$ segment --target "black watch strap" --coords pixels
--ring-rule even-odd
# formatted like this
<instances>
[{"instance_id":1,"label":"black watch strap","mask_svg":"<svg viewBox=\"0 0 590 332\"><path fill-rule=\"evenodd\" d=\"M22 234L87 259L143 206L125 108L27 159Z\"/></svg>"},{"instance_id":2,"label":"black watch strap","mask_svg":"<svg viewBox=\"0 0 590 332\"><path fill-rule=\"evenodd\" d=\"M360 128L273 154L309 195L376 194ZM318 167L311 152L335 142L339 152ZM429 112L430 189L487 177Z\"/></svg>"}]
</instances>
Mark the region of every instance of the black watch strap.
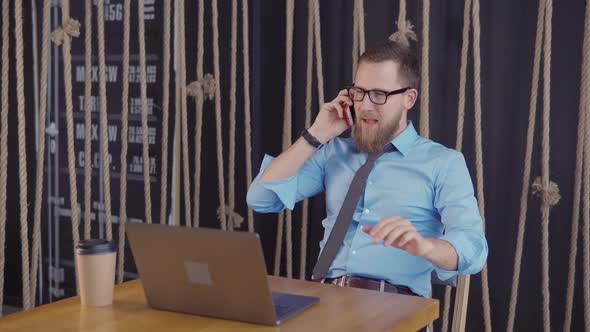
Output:
<instances>
[{"instance_id":1,"label":"black watch strap","mask_svg":"<svg viewBox=\"0 0 590 332\"><path fill-rule=\"evenodd\" d=\"M319 149L322 145L323 144L306 129L304 129L301 134L304 139L311 145L317 149Z\"/></svg>"}]
</instances>

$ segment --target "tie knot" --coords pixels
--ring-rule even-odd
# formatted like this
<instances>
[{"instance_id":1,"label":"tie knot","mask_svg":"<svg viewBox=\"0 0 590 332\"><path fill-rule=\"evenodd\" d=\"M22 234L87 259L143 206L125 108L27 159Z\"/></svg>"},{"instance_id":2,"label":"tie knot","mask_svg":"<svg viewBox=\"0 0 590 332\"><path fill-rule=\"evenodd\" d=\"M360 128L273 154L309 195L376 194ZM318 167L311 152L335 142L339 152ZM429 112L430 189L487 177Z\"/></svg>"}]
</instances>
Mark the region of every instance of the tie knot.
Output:
<instances>
[{"instance_id":1,"label":"tie knot","mask_svg":"<svg viewBox=\"0 0 590 332\"><path fill-rule=\"evenodd\" d=\"M384 148L382 152L374 153L369 153L368 156L368 160L370 161L374 161L379 158L379 157L385 153L392 152L397 150L393 144L389 143L384 147Z\"/></svg>"}]
</instances>

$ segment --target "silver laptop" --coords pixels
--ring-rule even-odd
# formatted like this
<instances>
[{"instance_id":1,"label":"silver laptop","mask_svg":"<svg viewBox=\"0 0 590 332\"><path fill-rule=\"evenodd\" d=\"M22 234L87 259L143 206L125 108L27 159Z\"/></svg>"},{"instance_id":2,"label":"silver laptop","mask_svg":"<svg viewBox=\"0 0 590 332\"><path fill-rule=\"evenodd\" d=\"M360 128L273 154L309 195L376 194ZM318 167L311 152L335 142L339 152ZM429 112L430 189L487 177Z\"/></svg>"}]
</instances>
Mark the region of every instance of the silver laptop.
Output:
<instances>
[{"instance_id":1,"label":"silver laptop","mask_svg":"<svg viewBox=\"0 0 590 332\"><path fill-rule=\"evenodd\" d=\"M148 303L152 307L158 309L268 325L278 325L319 301L317 297L271 292L269 288L268 279L259 238L257 234L244 232L227 232L213 229L176 227L154 224L127 224L128 238Z\"/></svg>"}]
</instances>

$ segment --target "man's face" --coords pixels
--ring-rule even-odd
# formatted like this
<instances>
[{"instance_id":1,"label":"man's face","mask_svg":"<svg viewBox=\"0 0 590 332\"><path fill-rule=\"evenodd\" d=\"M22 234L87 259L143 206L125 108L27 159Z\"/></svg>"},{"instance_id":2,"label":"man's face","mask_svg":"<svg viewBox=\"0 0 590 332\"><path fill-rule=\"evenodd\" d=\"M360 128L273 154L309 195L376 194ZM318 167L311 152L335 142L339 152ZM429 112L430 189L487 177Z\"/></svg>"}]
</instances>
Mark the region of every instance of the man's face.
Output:
<instances>
[{"instance_id":1,"label":"man's face","mask_svg":"<svg viewBox=\"0 0 590 332\"><path fill-rule=\"evenodd\" d=\"M355 101L356 122L352 132L352 136L358 149L363 152L372 153L380 152L386 144L399 134L400 127L405 127L407 116L407 110L411 108L416 98L415 94L408 97L407 93L414 90L410 90L405 93L388 96L385 104L381 105L374 104L366 93L362 101ZM368 90L382 90L387 92L407 87L402 85L399 78L399 64L392 61L385 61L380 63L363 62L358 65L355 80L355 86Z\"/></svg>"}]
</instances>

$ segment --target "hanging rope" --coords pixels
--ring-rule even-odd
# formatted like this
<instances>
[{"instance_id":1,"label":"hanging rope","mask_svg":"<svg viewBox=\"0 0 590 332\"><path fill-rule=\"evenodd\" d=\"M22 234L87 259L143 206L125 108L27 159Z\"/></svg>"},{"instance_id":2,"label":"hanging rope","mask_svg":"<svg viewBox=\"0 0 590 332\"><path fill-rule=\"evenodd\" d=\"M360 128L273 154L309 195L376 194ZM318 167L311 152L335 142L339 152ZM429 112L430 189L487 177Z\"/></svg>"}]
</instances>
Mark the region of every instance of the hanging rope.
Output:
<instances>
[{"instance_id":1,"label":"hanging rope","mask_svg":"<svg viewBox=\"0 0 590 332\"><path fill-rule=\"evenodd\" d=\"M570 332L571 328L575 282L576 262L578 237L579 217L582 180L582 172L584 165L584 138L586 130L586 120L590 106L590 102L588 94L590 75L590 6L587 0L586 5L585 19L581 78L580 87L580 101L578 117L577 143L576 152L576 162L574 180L572 219L572 225L570 241L570 250L568 276L568 281L566 293L566 305L563 331ZM584 292L586 298L587 291ZM587 318L585 322L590 322ZM589 288L585 287L586 291Z\"/></svg>"},{"instance_id":2,"label":"hanging rope","mask_svg":"<svg viewBox=\"0 0 590 332\"><path fill-rule=\"evenodd\" d=\"M537 106L541 51L541 46L543 34L543 24L545 4L544 0L539 0L534 54L533 67L529 113L527 135L522 187L516 247L515 250L514 271L511 290L511 295L507 327L507 331L512 332L514 327L514 323L518 296L518 290L523 247L523 241L526 228L526 218L528 203L529 188L532 156L534 134L535 128Z\"/></svg>"},{"instance_id":3,"label":"hanging rope","mask_svg":"<svg viewBox=\"0 0 590 332\"><path fill-rule=\"evenodd\" d=\"M292 114L291 110L292 106L292 55L293 49L294 9L294 0L287 0L286 11L286 58L285 91L283 127L282 147L284 151L291 143L292 135L291 131L292 125ZM292 279L292 216L291 211L287 210L278 214L278 219L275 258L275 275L279 275L280 271L283 233L283 224L286 219L286 242L287 277Z\"/></svg>"},{"instance_id":4,"label":"hanging rope","mask_svg":"<svg viewBox=\"0 0 590 332\"><path fill-rule=\"evenodd\" d=\"M417 41L417 36L413 30L413 26L410 21L406 19L406 0L400 0L400 4L399 13L397 24L397 31L390 36L389 39L406 47L410 47L410 40Z\"/></svg>"},{"instance_id":5,"label":"hanging rope","mask_svg":"<svg viewBox=\"0 0 590 332\"><path fill-rule=\"evenodd\" d=\"M28 229L28 208L27 191L28 187L27 180L26 138L25 119L24 73L24 56L23 33L22 31L23 25L22 0L16 0L14 5L15 25L14 31L16 43L15 55L16 59L17 93L18 142L19 168L19 197L21 233L22 267L22 280L23 306L25 310L31 309L35 301L31 298L30 287L29 262Z\"/></svg>"},{"instance_id":6,"label":"hanging rope","mask_svg":"<svg viewBox=\"0 0 590 332\"><path fill-rule=\"evenodd\" d=\"M195 165L194 180L195 186L194 209L194 216L193 227L199 227L200 213L199 207L200 197L200 184L201 162L201 148L202 126L203 122L202 117L204 97L203 96L203 75L204 35L204 4L203 0L199 0L198 9L198 29L197 33L198 37L197 46L197 81L192 83L187 89L187 94L193 96L195 99L196 110L195 123L195 154L194 158Z\"/></svg>"},{"instance_id":7,"label":"hanging rope","mask_svg":"<svg viewBox=\"0 0 590 332\"><path fill-rule=\"evenodd\" d=\"M430 0L423 0L423 6L422 19L423 23L422 28L422 39L421 62L421 66L420 111L420 130L421 136L428 138L430 133L429 126L429 41L430 19Z\"/></svg>"},{"instance_id":8,"label":"hanging rope","mask_svg":"<svg viewBox=\"0 0 590 332\"><path fill-rule=\"evenodd\" d=\"M124 279L125 245L125 228L127 220L126 202L127 196L127 165L128 143L128 129L129 71L129 62L130 26L130 17L131 5L130 0L124 0L124 9L123 25L124 29L123 36L123 57L122 62L123 71L122 92L121 125L121 133L122 141L120 163L121 161L120 172L120 201L119 218L118 253L117 283L122 283Z\"/></svg>"},{"instance_id":9,"label":"hanging rope","mask_svg":"<svg viewBox=\"0 0 590 332\"><path fill-rule=\"evenodd\" d=\"M9 13L9 0L2 0L2 7L2 80L0 80L1 90L1 100L2 104L0 114L0 316L2 316L2 307L4 295L4 279L5 260L6 216L7 184L7 165L8 149L7 145L8 133L9 89L9 64L10 66L9 51L10 40L9 33L9 24L10 20Z\"/></svg>"},{"instance_id":10,"label":"hanging rope","mask_svg":"<svg viewBox=\"0 0 590 332\"><path fill-rule=\"evenodd\" d=\"M195 135L195 171L194 175L195 189L194 208L193 223L193 227L199 227L199 207L200 185L200 173L201 165L200 161L201 147L202 125L203 95L202 86L199 81L195 81L187 86L187 95L194 97L196 106L196 114L195 126L196 130Z\"/></svg>"},{"instance_id":11,"label":"hanging rope","mask_svg":"<svg viewBox=\"0 0 590 332\"><path fill-rule=\"evenodd\" d=\"M364 53L365 51L365 30L364 15L365 17L364 10L364 0L356 0L358 1L357 5L358 11L358 34L359 46L358 44L359 51L359 55Z\"/></svg>"},{"instance_id":12,"label":"hanging rope","mask_svg":"<svg viewBox=\"0 0 590 332\"><path fill-rule=\"evenodd\" d=\"M229 120L230 124L229 137L229 154L228 177L228 205L226 212L234 210L235 206L235 153L236 107L236 82L237 52L237 0L231 0L231 33L230 50L231 54L230 63L230 103ZM228 229L233 231L234 227L233 220L228 220Z\"/></svg>"},{"instance_id":13,"label":"hanging rope","mask_svg":"<svg viewBox=\"0 0 590 332\"><path fill-rule=\"evenodd\" d=\"M170 30L171 19L170 21L171 11L171 1L164 1L164 11L163 18L164 22L163 49L163 81L162 104L162 139L161 170L160 211L160 223L165 225L167 218L168 178L168 153L169 141L168 137L169 133L169 90L170 74L169 70L170 66L170 41L171 35Z\"/></svg>"},{"instance_id":14,"label":"hanging rope","mask_svg":"<svg viewBox=\"0 0 590 332\"><path fill-rule=\"evenodd\" d=\"M467 67L469 43L469 31L471 24L471 14L472 0L465 0L463 22L461 57L459 88L458 115L457 120L457 131L456 150L462 151L463 136L464 128L465 99L466 93ZM448 330L450 310L451 292L451 286L445 286L444 307L442 321L442 332L446 332Z\"/></svg>"},{"instance_id":15,"label":"hanging rope","mask_svg":"<svg viewBox=\"0 0 590 332\"><path fill-rule=\"evenodd\" d=\"M313 0L309 0L308 9L307 36L307 51L306 74L306 81L307 83L306 88L305 111L305 128L309 128L311 121L312 78L313 52L313 6L311 2ZM309 199L306 198L303 202L302 211L302 218L300 258L300 266L299 279L305 280L307 248L307 244L309 205ZM353 40L355 40L355 36L353 33ZM354 56L354 47L353 45L353 58ZM353 76L354 74L354 67L353 69ZM355 1L355 7L356 5L356 0ZM356 13L354 17L356 18Z\"/></svg>"},{"instance_id":16,"label":"hanging rope","mask_svg":"<svg viewBox=\"0 0 590 332\"><path fill-rule=\"evenodd\" d=\"M450 312L451 294L451 286L446 286L445 288L444 301L444 306L443 311L441 331L443 332L447 332L448 331L449 319ZM429 326L431 332L432 330L433 332L432 326Z\"/></svg>"},{"instance_id":17,"label":"hanging rope","mask_svg":"<svg viewBox=\"0 0 590 332\"><path fill-rule=\"evenodd\" d=\"M176 227L180 225L180 207L181 209L180 198L181 192L180 192L181 170L181 136L181 114L180 110L181 106L180 99L180 88L176 83L175 88L175 103L174 126L173 169L172 176L173 174L172 200L173 208L172 213L173 223ZM177 7L175 7L175 53L178 46L178 32L177 28L178 20L177 16L178 12ZM178 82L178 64L176 60L176 53L175 54L175 62L174 66L175 74L175 82Z\"/></svg>"},{"instance_id":18,"label":"hanging rope","mask_svg":"<svg viewBox=\"0 0 590 332\"><path fill-rule=\"evenodd\" d=\"M584 177L584 187L583 230L583 251L584 249L583 261L584 267L583 272L584 278L583 282L584 296L584 315L586 330L590 324L590 188L590 132L590 116L589 99L590 97L588 89L590 88L586 83L585 98L585 128L584 151L584 162L585 166ZM590 44L586 43L589 33L586 24L585 29L585 41L584 52L587 62L590 57ZM587 65L583 76L588 77L590 69ZM590 11L587 4L586 13L586 21L590 16Z\"/></svg>"},{"instance_id":19,"label":"hanging rope","mask_svg":"<svg viewBox=\"0 0 590 332\"><path fill-rule=\"evenodd\" d=\"M284 216L283 212L279 212L279 217L277 225L277 243L275 249L275 257L274 274L275 276L279 276L281 272L281 254L283 247L283 232Z\"/></svg>"},{"instance_id":20,"label":"hanging rope","mask_svg":"<svg viewBox=\"0 0 590 332\"><path fill-rule=\"evenodd\" d=\"M550 210L559 200L559 190L556 184L551 184L549 178L550 142L550 119L551 67L552 11L552 0L546 0L545 13L545 25L543 67L543 124L542 147L542 164L541 187L538 189L541 196L542 234L542 256L543 260L542 268L544 326L546 332L551 331L550 316L549 264L549 216ZM533 185L533 191L535 191L534 184Z\"/></svg>"},{"instance_id":21,"label":"hanging rope","mask_svg":"<svg viewBox=\"0 0 590 332\"><path fill-rule=\"evenodd\" d=\"M243 78L244 100L244 116L245 140L246 176L247 184L252 183L252 163L251 156L252 152L251 139L251 126L250 103L250 87L249 46L249 24L248 19L249 15L248 4L248 0L243 0L242 5L242 21L243 25L242 29L243 49ZM253 210L248 208L248 232L254 232L254 223Z\"/></svg>"},{"instance_id":22,"label":"hanging rope","mask_svg":"<svg viewBox=\"0 0 590 332\"><path fill-rule=\"evenodd\" d=\"M243 219L235 210L235 152L236 108L236 86L237 82L236 78L237 58L237 0L232 0L232 16L231 39L231 53L230 104L230 114L229 163L228 171L229 173L229 182L228 186L229 190L228 197L228 207L225 212L232 216L232 217L228 219L228 225L230 230L232 230L236 227L241 227L241 223Z\"/></svg>"},{"instance_id":23,"label":"hanging rope","mask_svg":"<svg viewBox=\"0 0 590 332\"><path fill-rule=\"evenodd\" d=\"M317 75L318 103L320 108L324 101L323 82L323 74L321 50L321 36L320 13L319 2L316 0L310 0L308 12L308 39L307 62L307 71L306 76L308 84L306 88L306 114L305 127L308 128L311 124L311 98L312 54L312 47L315 46L316 52L316 71ZM309 213L309 200L305 199L303 204L302 219L301 242L300 267L300 278L305 279L307 248L308 225ZM364 52L365 39L364 38L364 16L362 8L362 2L360 2L360 6L359 35L361 36L359 46L361 49L360 53ZM312 40L312 29L315 37Z\"/></svg>"},{"instance_id":24,"label":"hanging rope","mask_svg":"<svg viewBox=\"0 0 590 332\"><path fill-rule=\"evenodd\" d=\"M470 14L472 5L472 0L465 0L464 11L464 21L462 37L461 62L460 69L459 97L458 108L457 132L456 149L462 152L465 106L466 85L467 69L467 60L469 45L469 31L471 24L471 18Z\"/></svg>"},{"instance_id":25,"label":"hanging rope","mask_svg":"<svg viewBox=\"0 0 590 332\"><path fill-rule=\"evenodd\" d=\"M34 223L31 268L31 282L30 289L33 302L36 297L36 290L38 271L39 253L41 242L41 209L43 194L43 182L45 155L45 134L47 105L48 83L48 69L49 47L50 40L49 36L50 32L50 17L51 5L50 1L44 1L43 6L41 60L40 92L39 109L39 119L38 126L40 134L39 136L36 166L35 196L34 211Z\"/></svg>"},{"instance_id":26,"label":"hanging rope","mask_svg":"<svg viewBox=\"0 0 590 332\"><path fill-rule=\"evenodd\" d=\"M222 135L221 101L220 84L215 84L215 104L216 126L217 154L218 173L219 195L219 203L218 216L223 230L227 230L225 194L225 184L223 175L223 154ZM220 76L219 51L219 42L218 15L217 0L212 0L213 39L214 76L219 82Z\"/></svg>"},{"instance_id":27,"label":"hanging rope","mask_svg":"<svg viewBox=\"0 0 590 332\"><path fill-rule=\"evenodd\" d=\"M141 105L142 139L143 172L144 182L144 193L146 217L146 222L151 225L152 222L152 214L150 180L150 161L149 154L148 129L147 89L146 68L145 28L144 15L144 0L138 0L138 28L139 50L140 76Z\"/></svg>"},{"instance_id":28,"label":"hanging rope","mask_svg":"<svg viewBox=\"0 0 590 332\"><path fill-rule=\"evenodd\" d=\"M69 0L63 0L61 4L62 10L62 21L63 27L55 29L52 35L52 41L58 45L62 45L64 70L64 84L66 112L66 127L68 164L70 195L70 200L72 231L73 245L74 251L79 241L79 211L77 199L77 186L75 164L74 144L73 123L73 112L71 71L71 37L78 37L80 24L69 17ZM76 281L77 279L77 267L75 267ZM78 292L78 284L77 286L77 294Z\"/></svg>"},{"instance_id":29,"label":"hanging rope","mask_svg":"<svg viewBox=\"0 0 590 332\"><path fill-rule=\"evenodd\" d=\"M481 33L480 24L480 4L479 0L473 0L472 8L473 30L474 81L475 126L474 127L476 152L475 150L476 162L477 196L480 212L482 218L484 230L485 230L485 198L484 194L483 163L482 134L482 125L481 80L481 58L480 37ZM489 287L487 265L484 266L481 272L482 292L482 301L484 321L486 332L492 332L491 319L491 314L489 294Z\"/></svg>"},{"instance_id":30,"label":"hanging rope","mask_svg":"<svg viewBox=\"0 0 590 332\"><path fill-rule=\"evenodd\" d=\"M104 33L104 0L97 0L96 4L97 8L98 52L98 56L99 62L98 66L99 76L100 113L100 137L102 157L103 178L104 186L105 227L107 240L112 240L112 221L110 183L110 161L108 149L108 132L107 109L106 82L105 46Z\"/></svg>"},{"instance_id":31,"label":"hanging rope","mask_svg":"<svg viewBox=\"0 0 590 332\"><path fill-rule=\"evenodd\" d=\"M479 0L466 0L464 11L463 43L462 48L460 74L460 81L458 113L457 138L456 147L458 151L462 150L464 116L466 84L466 76L467 56L469 44L469 28L471 24L470 18L473 20L473 46L474 68L474 104L475 108L474 117L475 147L476 162L477 196L480 213L485 226L485 204L483 174L483 161L481 115L482 111L481 104L481 75L480 35ZM489 290L487 274L487 268L485 265L482 271L482 300L484 323L486 332L491 332L491 318L489 300ZM448 327L448 317L450 309L450 288L445 289L445 304L443 312L443 331L446 331ZM455 323L459 325L464 325L463 321ZM459 278L469 278L469 276L462 276ZM471 18L469 15L471 11Z\"/></svg>"},{"instance_id":32,"label":"hanging rope","mask_svg":"<svg viewBox=\"0 0 590 332\"><path fill-rule=\"evenodd\" d=\"M84 191L84 239L89 239L91 235L91 188L92 172L91 139L91 128L92 122L91 117L92 113L91 109L92 105L91 101L92 93L91 69L92 63L92 0L85 0L85 7L85 62L84 109L84 127L85 131L84 138Z\"/></svg>"},{"instance_id":33,"label":"hanging rope","mask_svg":"<svg viewBox=\"0 0 590 332\"><path fill-rule=\"evenodd\" d=\"M317 75L318 103L320 109L324 102L324 88L323 67L321 41L321 34L320 13L319 0L310 0L313 2L314 10L314 28L315 42L314 44L316 57Z\"/></svg>"},{"instance_id":34,"label":"hanging rope","mask_svg":"<svg viewBox=\"0 0 590 332\"><path fill-rule=\"evenodd\" d=\"M287 60L286 65L286 69L285 104L284 117L283 140L283 150L287 149L291 144L292 138L292 69L293 61L292 57L293 51L294 10L294 0L288 0L287 3L287 52L286 56ZM286 217L286 253L287 275L288 278L292 278L293 263L292 260L293 256L292 235L292 211L287 210L285 213Z\"/></svg>"},{"instance_id":35,"label":"hanging rope","mask_svg":"<svg viewBox=\"0 0 590 332\"><path fill-rule=\"evenodd\" d=\"M188 144L188 131L187 108L186 95L187 97L186 84L186 58L185 35L185 18L184 1L180 1L178 4L178 44L177 63L179 67L177 78L180 96L180 104L182 140L181 138L184 181L183 179L184 189L185 217L185 224L187 227L191 227L192 219L191 220L190 183L189 163Z\"/></svg>"},{"instance_id":36,"label":"hanging rope","mask_svg":"<svg viewBox=\"0 0 590 332\"><path fill-rule=\"evenodd\" d=\"M515 259L515 270L511 293L511 301L509 309L508 332L513 330L520 272L520 261L522 257L522 251L528 196L528 183L530 179L530 172L536 113L538 93L538 80L540 68L541 48L541 42L543 42L543 83L543 127L542 150L542 176L532 184L533 192L541 196L542 234L542 257L543 311L544 315L543 320L545 332L550 330L549 260L548 229L550 208L559 201L559 190L556 184L549 181L549 155L550 81L552 1L539 1L539 10L537 22L537 29L531 91L529 122L529 128L527 134L527 146L525 158L525 167L523 179L523 188L521 198L521 207Z\"/></svg>"},{"instance_id":37,"label":"hanging rope","mask_svg":"<svg viewBox=\"0 0 590 332\"><path fill-rule=\"evenodd\" d=\"M359 0L354 0L353 17L353 22L352 45L352 80L356 72L356 68L358 61L359 53L359 15L360 17L359 10L360 12L359 4ZM308 81L308 85L309 83L311 81Z\"/></svg>"}]
</instances>

